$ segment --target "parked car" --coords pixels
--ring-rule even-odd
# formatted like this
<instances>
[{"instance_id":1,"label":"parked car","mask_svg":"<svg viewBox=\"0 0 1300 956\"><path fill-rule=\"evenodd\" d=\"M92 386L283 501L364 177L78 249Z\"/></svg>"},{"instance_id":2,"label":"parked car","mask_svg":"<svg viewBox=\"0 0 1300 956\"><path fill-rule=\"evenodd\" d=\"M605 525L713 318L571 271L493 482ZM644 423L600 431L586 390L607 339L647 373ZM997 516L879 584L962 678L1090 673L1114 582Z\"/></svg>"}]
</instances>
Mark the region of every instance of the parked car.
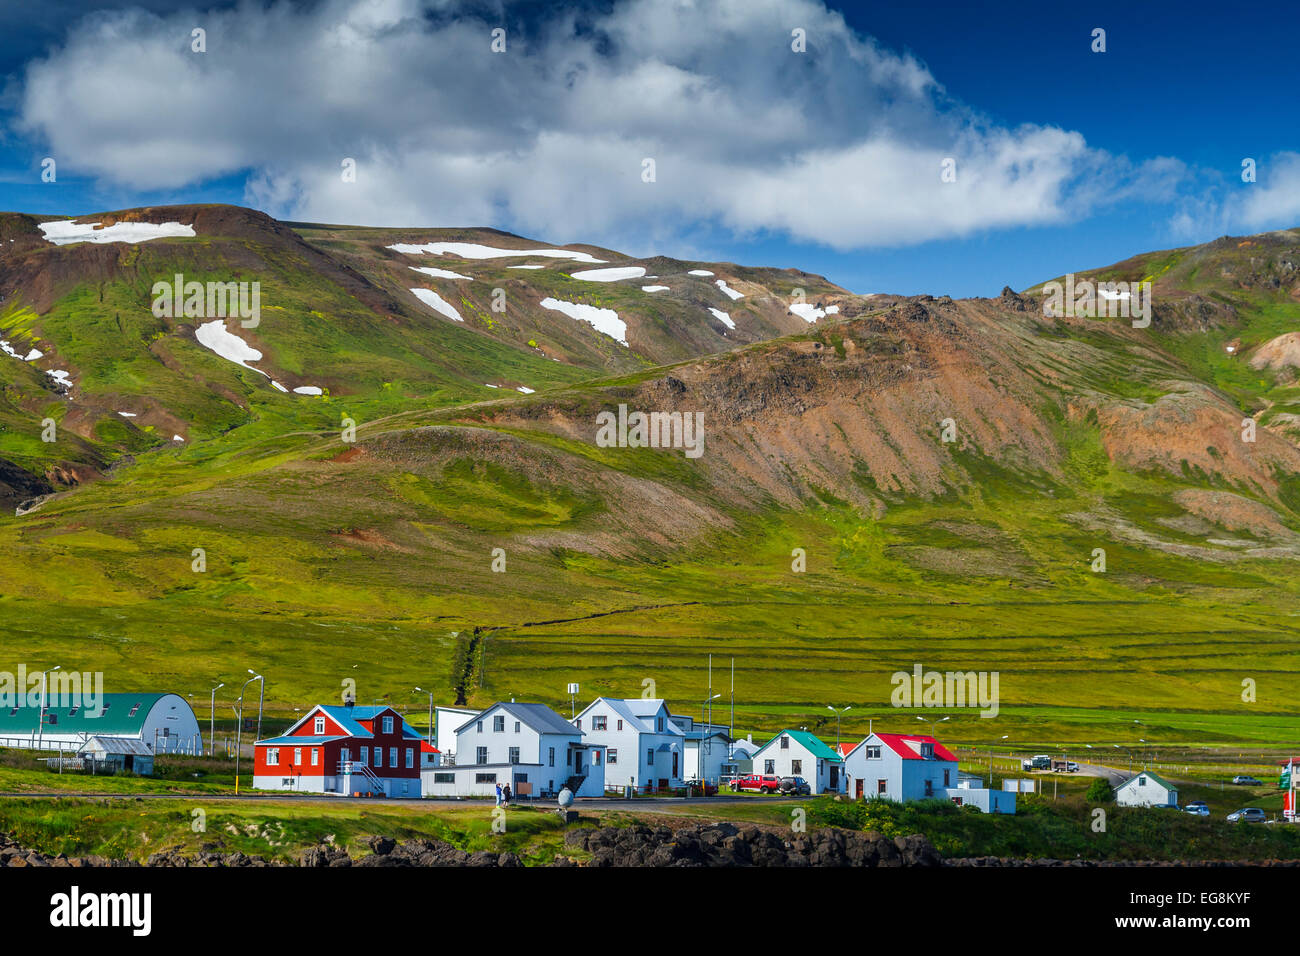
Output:
<instances>
[{"instance_id":1,"label":"parked car","mask_svg":"<svg viewBox=\"0 0 1300 956\"><path fill-rule=\"evenodd\" d=\"M1232 784L1237 785L1260 786L1263 784L1257 779L1248 775L1238 775L1233 777Z\"/></svg>"},{"instance_id":2,"label":"parked car","mask_svg":"<svg viewBox=\"0 0 1300 956\"><path fill-rule=\"evenodd\" d=\"M1210 816L1210 812L1208 806L1202 801L1195 801L1184 807L1183 812L1188 814L1206 817Z\"/></svg>"},{"instance_id":3,"label":"parked car","mask_svg":"<svg viewBox=\"0 0 1300 956\"><path fill-rule=\"evenodd\" d=\"M733 790L739 792L750 792L775 793L780 789L781 777L774 775L749 774L738 778L732 785Z\"/></svg>"},{"instance_id":4,"label":"parked car","mask_svg":"<svg viewBox=\"0 0 1300 956\"><path fill-rule=\"evenodd\" d=\"M788 776L780 778L779 792L788 795L811 795L811 788L805 779L800 776Z\"/></svg>"},{"instance_id":5,"label":"parked car","mask_svg":"<svg viewBox=\"0 0 1300 956\"><path fill-rule=\"evenodd\" d=\"M1260 808L1244 808L1228 814L1226 820L1230 822L1263 823L1266 822L1266 817L1265 812Z\"/></svg>"}]
</instances>

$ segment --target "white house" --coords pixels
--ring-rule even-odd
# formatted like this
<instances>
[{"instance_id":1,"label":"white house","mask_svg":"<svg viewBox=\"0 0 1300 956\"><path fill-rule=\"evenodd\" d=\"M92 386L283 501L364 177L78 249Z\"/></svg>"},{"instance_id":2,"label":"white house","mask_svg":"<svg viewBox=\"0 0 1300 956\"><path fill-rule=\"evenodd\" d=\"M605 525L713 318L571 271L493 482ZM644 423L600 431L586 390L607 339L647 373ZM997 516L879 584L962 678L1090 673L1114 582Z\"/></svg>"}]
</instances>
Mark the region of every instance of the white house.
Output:
<instances>
[{"instance_id":1,"label":"white house","mask_svg":"<svg viewBox=\"0 0 1300 956\"><path fill-rule=\"evenodd\" d=\"M584 734L587 740L604 745L607 751L605 780L607 788L618 791L627 786L646 792L684 787L687 737L669 713L663 699L629 699L598 697L573 720L573 726Z\"/></svg>"},{"instance_id":2,"label":"white house","mask_svg":"<svg viewBox=\"0 0 1300 956\"><path fill-rule=\"evenodd\" d=\"M1117 805L1135 807L1178 806L1178 791L1176 787L1149 771L1142 771L1115 788L1115 798Z\"/></svg>"},{"instance_id":3,"label":"white house","mask_svg":"<svg viewBox=\"0 0 1300 956\"><path fill-rule=\"evenodd\" d=\"M781 731L753 754L753 773L783 776L801 776L807 781L813 794L842 791L842 760L832 749L810 732L786 729Z\"/></svg>"},{"instance_id":4,"label":"white house","mask_svg":"<svg viewBox=\"0 0 1300 956\"><path fill-rule=\"evenodd\" d=\"M423 769L421 793L426 797L493 796L497 785L509 783L514 794L520 797L553 796L567 786L577 797L602 796L605 790L605 746L585 740L581 731L543 704L497 702L469 719L456 730L455 764Z\"/></svg>"},{"instance_id":5,"label":"white house","mask_svg":"<svg viewBox=\"0 0 1300 956\"><path fill-rule=\"evenodd\" d=\"M982 779L959 773L957 757L931 736L873 733L858 744L841 744L844 755L845 792L854 798L885 799L901 802L924 799L946 799L959 806L973 806L987 813L1016 813L1016 797L1014 792L984 788Z\"/></svg>"},{"instance_id":6,"label":"white house","mask_svg":"<svg viewBox=\"0 0 1300 956\"><path fill-rule=\"evenodd\" d=\"M844 758L845 792L856 798L881 798L899 801L944 797L947 789L958 785L958 759L931 736L874 733L855 745L844 745L848 751Z\"/></svg>"}]
</instances>

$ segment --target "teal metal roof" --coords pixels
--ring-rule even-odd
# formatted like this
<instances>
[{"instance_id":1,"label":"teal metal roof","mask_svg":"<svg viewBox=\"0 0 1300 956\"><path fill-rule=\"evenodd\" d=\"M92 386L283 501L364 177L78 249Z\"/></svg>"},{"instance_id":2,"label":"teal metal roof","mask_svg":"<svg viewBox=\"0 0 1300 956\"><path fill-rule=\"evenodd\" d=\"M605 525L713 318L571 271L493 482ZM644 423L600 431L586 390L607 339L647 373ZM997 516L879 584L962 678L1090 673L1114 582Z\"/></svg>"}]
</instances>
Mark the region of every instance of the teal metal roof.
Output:
<instances>
[{"instance_id":1,"label":"teal metal roof","mask_svg":"<svg viewBox=\"0 0 1300 956\"><path fill-rule=\"evenodd\" d=\"M816 757L837 763L842 763L842 758L816 736L810 732L786 729L773 736L761 749L765 749L775 743L783 736L788 736L800 744Z\"/></svg>"},{"instance_id":2,"label":"teal metal roof","mask_svg":"<svg viewBox=\"0 0 1300 956\"><path fill-rule=\"evenodd\" d=\"M43 734L81 734L107 736L138 736L151 710L161 698L172 695L161 693L107 693L102 695L98 710L88 710L85 706L69 707L46 706ZM0 735L23 736L36 732L39 719L39 708L31 706L15 707L0 708Z\"/></svg>"}]
</instances>

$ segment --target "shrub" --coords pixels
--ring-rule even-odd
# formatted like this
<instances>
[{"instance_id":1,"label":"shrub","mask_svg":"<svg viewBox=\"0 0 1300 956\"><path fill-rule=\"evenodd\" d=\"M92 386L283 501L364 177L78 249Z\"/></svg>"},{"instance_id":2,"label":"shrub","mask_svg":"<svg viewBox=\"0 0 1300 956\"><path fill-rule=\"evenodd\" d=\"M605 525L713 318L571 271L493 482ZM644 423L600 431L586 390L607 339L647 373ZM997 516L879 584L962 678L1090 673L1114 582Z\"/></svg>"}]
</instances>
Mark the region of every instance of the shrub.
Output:
<instances>
[{"instance_id":1,"label":"shrub","mask_svg":"<svg viewBox=\"0 0 1300 956\"><path fill-rule=\"evenodd\" d=\"M1092 781L1086 793L1086 799L1090 802L1099 803L1113 801L1113 791L1107 779L1103 777L1098 777Z\"/></svg>"}]
</instances>

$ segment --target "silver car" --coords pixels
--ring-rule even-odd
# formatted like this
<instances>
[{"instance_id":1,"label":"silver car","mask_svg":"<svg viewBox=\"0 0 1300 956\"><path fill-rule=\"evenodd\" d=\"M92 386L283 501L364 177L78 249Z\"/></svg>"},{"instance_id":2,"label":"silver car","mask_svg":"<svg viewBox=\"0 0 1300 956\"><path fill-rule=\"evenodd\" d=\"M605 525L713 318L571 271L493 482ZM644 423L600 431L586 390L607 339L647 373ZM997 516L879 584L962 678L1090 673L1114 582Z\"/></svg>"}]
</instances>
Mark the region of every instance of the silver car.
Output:
<instances>
[{"instance_id":1,"label":"silver car","mask_svg":"<svg viewBox=\"0 0 1300 956\"><path fill-rule=\"evenodd\" d=\"M1262 823L1266 822L1266 814L1262 809L1256 808L1244 808L1228 814L1226 820L1230 822Z\"/></svg>"}]
</instances>

